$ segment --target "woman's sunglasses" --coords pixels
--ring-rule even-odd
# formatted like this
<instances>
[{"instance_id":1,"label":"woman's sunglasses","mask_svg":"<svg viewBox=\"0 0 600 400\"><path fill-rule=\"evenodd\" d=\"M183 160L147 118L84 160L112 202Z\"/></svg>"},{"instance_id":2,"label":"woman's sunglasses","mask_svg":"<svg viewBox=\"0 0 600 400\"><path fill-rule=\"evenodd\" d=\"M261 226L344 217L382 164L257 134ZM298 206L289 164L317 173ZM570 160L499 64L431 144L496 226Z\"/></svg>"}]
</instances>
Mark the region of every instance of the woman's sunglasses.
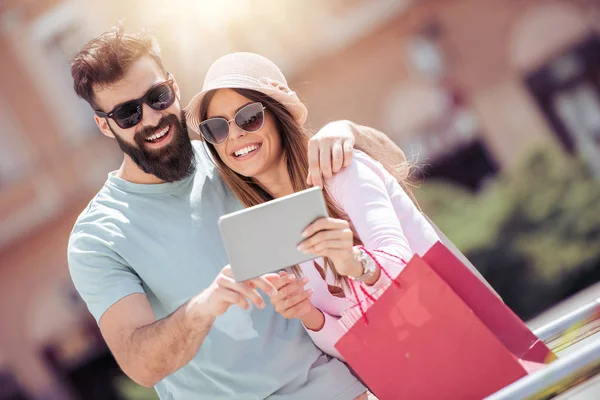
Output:
<instances>
[{"instance_id":1,"label":"woman's sunglasses","mask_svg":"<svg viewBox=\"0 0 600 400\"><path fill-rule=\"evenodd\" d=\"M265 108L260 102L256 102L245 105L237 112L231 121L221 117L210 118L204 121L199 124L199 130L206 141L212 144L220 144L226 141L229 136L230 131L229 127L232 120L242 130L249 133L255 132L261 129L264 123L264 112Z\"/></svg>"},{"instance_id":2,"label":"woman's sunglasses","mask_svg":"<svg viewBox=\"0 0 600 400\"><path fill-rule=\"evenodd\" d=\"M138 99L128 101L118 105L111 111L107 113L100 111L95 111L96 115L102 118L112 118L121 129L127 129L135 126L140 123L143 117L143 104L145 103L154 110L161 111L170 107L174 102L176 98L175 92L173 88L173 79L170 79L154 86L147 91L145 95Z\"/></svg>"}]
</instances>

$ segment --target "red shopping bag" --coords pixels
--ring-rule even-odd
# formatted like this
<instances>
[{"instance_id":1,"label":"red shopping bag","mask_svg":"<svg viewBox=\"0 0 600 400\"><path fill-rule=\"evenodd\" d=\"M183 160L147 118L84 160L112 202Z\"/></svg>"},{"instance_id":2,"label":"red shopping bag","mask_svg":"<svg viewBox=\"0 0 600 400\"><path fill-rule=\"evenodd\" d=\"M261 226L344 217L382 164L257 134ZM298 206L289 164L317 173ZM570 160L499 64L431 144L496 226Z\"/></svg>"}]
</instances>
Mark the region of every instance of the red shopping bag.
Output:
<instances>
[{"instance_id":1,"label":"red shopping bag","mask_svg":"<svg viewBox=\"0 0 600 400\"><path fill-rule=\"evenodd\" d=\"M421 258L415 255L393 282L364 313L364 317L355 322L335 346L351 367L379 399L414 399L418 400L439 399L482 399L527 374L531 364L549 363L555 356L496 295L439 241Z\"/></svg>"}]
</instances>

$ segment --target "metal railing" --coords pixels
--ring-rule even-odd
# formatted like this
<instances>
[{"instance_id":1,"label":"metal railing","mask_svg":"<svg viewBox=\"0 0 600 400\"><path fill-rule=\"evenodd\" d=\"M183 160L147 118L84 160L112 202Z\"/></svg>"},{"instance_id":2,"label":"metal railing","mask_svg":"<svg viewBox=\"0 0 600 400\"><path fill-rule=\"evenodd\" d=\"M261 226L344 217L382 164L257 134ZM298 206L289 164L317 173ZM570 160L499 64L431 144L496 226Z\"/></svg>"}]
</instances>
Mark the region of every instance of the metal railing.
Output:
<instances>
[{"instance_id":1,"label":"metal railing","mask_svg":"<svg viewBox=\"0 0 600 400\"><path fill-rule=\"evenodd\" d=\"M486 400L548 399L559 395L575 387L600 373L600 335L585 346L561 356L560 352L600 331L600 298L542 327L533 332L554 351L558 353L559 358L544 368L519 380L488 397Z\"/></svg>"},{"instance_id":2,"label":"metal railing","mask_svg":"<svg viewBox=\"0 0 600 400\"><path fill-rule=\"evenodd\" d=\"M558 352L571 345L592 335L600 330L600 298L597 299L550 323L545 325L534 331L534 334L549 346L553 351Z\"/></svg>"}]
</instances>

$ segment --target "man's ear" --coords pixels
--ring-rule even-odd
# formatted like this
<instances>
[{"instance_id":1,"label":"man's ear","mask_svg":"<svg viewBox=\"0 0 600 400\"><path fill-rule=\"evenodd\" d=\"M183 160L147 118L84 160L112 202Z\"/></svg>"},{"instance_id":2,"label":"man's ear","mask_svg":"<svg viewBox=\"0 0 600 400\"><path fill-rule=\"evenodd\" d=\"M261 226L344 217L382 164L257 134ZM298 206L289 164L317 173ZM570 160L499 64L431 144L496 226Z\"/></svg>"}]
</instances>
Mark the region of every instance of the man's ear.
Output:
<instances>
[{"instance_id":1,"label":"man's ear","mask_svg":"<svg viewBox=\"0 0 600 400\"><path fill-rule=\"evenodd\" d=\"M114 135L109 126L108 119L106 118L102 118L96 115L95 114L94 119L98 127L102 133L103 134L108 137L113 138L114 138Z\"/></svg>"}]
</instances>

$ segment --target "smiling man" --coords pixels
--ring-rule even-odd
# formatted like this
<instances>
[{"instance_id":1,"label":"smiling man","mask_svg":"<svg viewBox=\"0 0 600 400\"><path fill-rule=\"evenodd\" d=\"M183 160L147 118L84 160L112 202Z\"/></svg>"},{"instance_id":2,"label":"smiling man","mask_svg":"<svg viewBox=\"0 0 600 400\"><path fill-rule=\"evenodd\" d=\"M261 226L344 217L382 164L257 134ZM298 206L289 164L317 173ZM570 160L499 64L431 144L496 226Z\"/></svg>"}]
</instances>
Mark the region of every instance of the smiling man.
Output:
<instances>
[{"instance_id":1,"label":"smiling man","mask_svg":"<svg viewBox=\"0 0 600 400\"><path fill-rule=\"evenodd\" d=\"M88 43L71 62L75 90L95 111L95 121L103 134L116 140L124 155L120 169L110 173L104 185L78 218L70 237L68 250L69 266L74 284L99 324L103 336L123 371L139 384L155 387L161 399L354 399L366 390L344 364L323 354L312 342L298 320L285 320L262 296L275 290L266 275L247 283L236 283L232 278L217 226L220 215L238 210L242 207L223 182L200 142L188 138L177 82L163 67L158 48L152 39L142 34L126 34L115 28ZM350 162L343 154L351 154L356 126L345 121L327 125L311 141L311 178L314 183ZM378 140L386 141L385 135L377 133Z\"/></svg>"}]
</instances>

